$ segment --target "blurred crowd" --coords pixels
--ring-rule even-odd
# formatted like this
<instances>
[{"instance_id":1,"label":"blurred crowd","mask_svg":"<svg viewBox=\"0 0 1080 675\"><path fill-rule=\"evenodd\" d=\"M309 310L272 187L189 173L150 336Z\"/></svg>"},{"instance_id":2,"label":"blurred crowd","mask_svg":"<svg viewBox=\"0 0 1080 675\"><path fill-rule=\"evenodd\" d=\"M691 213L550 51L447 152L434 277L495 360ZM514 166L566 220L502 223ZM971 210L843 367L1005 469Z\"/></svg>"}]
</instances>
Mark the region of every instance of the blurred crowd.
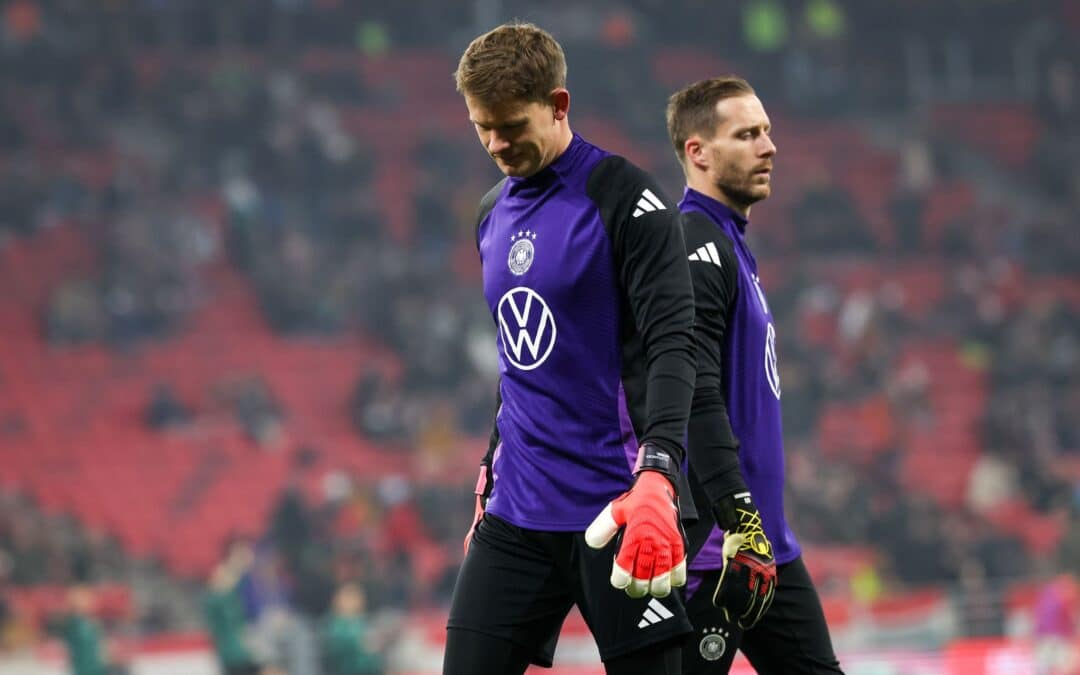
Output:
<instances>
[{"instance_id":1,"label":"blurred crowd","mask_svg":"<svg viewBox=\"0 0 1080 675\"><path fill-rule=\"evenodd\" d=\"M355 580L334 584L330 569L319 569L330 562L315 548L293 539L298 536L307 540L309 533L287 530L259 544L241 538L228 542L223 558L214 568L203 603L204 617L218 661L226 674L273 675L277 673L309 675L313 673L378 675L384 672L382 654L392 634L371 630L364 590ZM311 524L297 521L285 527ZM275 524L286 524L286 517Z\"/></svg>"},{"instance_id":2,"label":"blurred crowd","mask_svg":"<svg viewBox=\"0 0 1080 675\"><path fill-rule=\"evenodd\" d=\"M112 630L123 627L132 620L129 594L106 591L106 602L96 605L91 586L107 588L109 583L131 579L133 565L114 540L104 532L83 528L73 517L44 515L34 504L16 492L0 488L0 653L19 648L50 634L81 643L75 651L85 652L92 648L93 654L73 655L73 659L94 661L105 658L98 648L86 646L100 641L99 621L106 620Z\"/></svg>"},{"instance_id":3,"label":"blurred crowd","mask_svg":"<svg viewBox=\"0 0 1080 675\"><path fill-rule=\"evenodd\" d=\"M1054 568L1080 574L1080 340L1076 270L1080 243L1069 227L1080 220L1077 49L1080 15L1074 4L919 0L886 6L842 0L756 0L749 2L615 0L597 3L503 3L503 11L549 27L567 48L576 117L605 137L629 140L625 151L679 192L680 178L664 136L662 109L666 94L692 76L656 65L695 63L656 46L678 44L713 56L702 63L747 75L777 119L828 120L883 144L899 166L885 200L894 237L884 237L867 221L851 182L824 171L784 183L785 157L800 141L792 136L776 158L782 206L763 205L751 231L759 256L776 274L762 279L777 315L789 466L789 511L805 544L868 546L885 589L1028 576ZM346 406L356 433L375 442L416 449L460 434L476 439L473 453L456 461L475 465L494 412L494 332L480 293L473 227L475 204L498 175L473 140L462 109L455 134L434 123L403 128L400 157L353 121L368 111L400 113L409 82L362 77L357 67L306 67L315 48L374 62L417 50L448 54L445 79L418 85L439 90L431 104L455 101L448 69L470 36L505 17L435 1L381 4L337 2L189 3L10 0L0 18L0 245L54 227L79 227L95 244L96 272L60 283L40 310L44 337L55 346L106 343L120 355L182 333L192 312L215 301L210 270L227 265L245 275L272 330L298 340L357 333L393 349L401 372L365 367ZM308 504L298 489L285 492L264 539L233 541L211 577L206 617L225 645L239 625L258 632L257 647L221 647L226 667L278 666L299 675L334 638L362 648L350 673L378 672L386 633L363 626L364 607L396 611L446 600L470 512L471 485L395 476L341 476L323 504ZM942 505L902 479L910 430L934 431L939 415L935 366L905 357L913 342L954 340L966 368L984 374L976 466L961 505ZM41 517L17 498L4 496L0 508L0 584L70 584L124 576L123 557L98 534L36 522ZM1019 165L1004 166L933 123L932 101L1026 103L1037 135L1033 151ZM917 264L944 278L944 292L926 308L899 282L854 287L829 270L850 264ZM255 377L229 399L248 434L261 444L289 421L277 398ZM831 406L859 404L868 413L857 431L877 436L872 455L852 458L822 446L819 429ZM1050 556L1031 555L1018 536L995 525L994 510L1013 503L1062 523ZM961 183L975 187L972 202L938 227L927 225L937 187ZM183 422L190 413L165 384L147 402L145 423L158 430ZM386 206L387 171L407 198L403 219Z\"/></svg>"},{"instance_id":4,"label":"blurred crowd","mask_svg":"<svg viewBox=\"0 0 1080 675\"><path fill-rule=\"evenodd\" d=\"M15 586L29 586L48 583L67 584L96 583L123 577L130 569L128 561L107 533L82 528L73 518L43 515L27 498L9 490L0 489L0 583Z\"/></svg>"}]
</instances>

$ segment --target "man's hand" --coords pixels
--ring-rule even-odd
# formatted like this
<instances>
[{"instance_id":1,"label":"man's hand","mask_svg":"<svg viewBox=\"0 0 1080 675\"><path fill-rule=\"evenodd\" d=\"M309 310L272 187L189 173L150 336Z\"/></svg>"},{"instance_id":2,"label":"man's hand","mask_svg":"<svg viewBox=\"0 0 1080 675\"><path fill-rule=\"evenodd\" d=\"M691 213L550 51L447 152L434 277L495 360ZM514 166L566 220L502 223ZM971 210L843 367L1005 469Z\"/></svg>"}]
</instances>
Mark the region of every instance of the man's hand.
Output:
<instances>
[{"instance_id":1,"label":"man's hand","mask_svg":"<svg viewBox=\"0 0 1080 675\"><path fill-rule=\"evenodd\" d=\"M467 554L472 537L483 515L486 505L487 500L490 494L492 485L491 476L491 470L489 466L482 464L480 470L476 486L474 491L476 498L475 502L474 517L471 525L468 530L463 543L465 553Z\"/></svg>"},{"instance_id":2,"label":"man's hand","mask_svg":"<svg viewBox=\"0 0 1080 675\"><path fill-rule=\"evenodd\" d=\"M649 594L655 597L667 597L673 587L683 586L686 581L686 566L684 537L679 520L679 513L674 486L665 474L649 466L648 460L643 463L641 458L659 452L669 462L667 454L645 445L639 453L639 471L631 488L605 507L585 531L585 539L590 548L599 549L607 545L620 529L625 527L613 564L611 582L614 587L625 590L630 597L639 598Z\"/></svg>"},{"instance_id":3,"label":"man's hand","mask_svg":"<svg viewBox=\"0 0 1080 675\"><path fill-rule=\"evenodd\" d=\"M724 565L720 579L713 596L713 604L723 610L729 621L736 621L739 627L745 630L755 625L764 615L771 604L777 583L776 566L771 545L763 531L760 513L752 500L749 492L742 492L725 499L715 506L718 524L726 530L723 546Z\"/></svg>"}]
</instances>

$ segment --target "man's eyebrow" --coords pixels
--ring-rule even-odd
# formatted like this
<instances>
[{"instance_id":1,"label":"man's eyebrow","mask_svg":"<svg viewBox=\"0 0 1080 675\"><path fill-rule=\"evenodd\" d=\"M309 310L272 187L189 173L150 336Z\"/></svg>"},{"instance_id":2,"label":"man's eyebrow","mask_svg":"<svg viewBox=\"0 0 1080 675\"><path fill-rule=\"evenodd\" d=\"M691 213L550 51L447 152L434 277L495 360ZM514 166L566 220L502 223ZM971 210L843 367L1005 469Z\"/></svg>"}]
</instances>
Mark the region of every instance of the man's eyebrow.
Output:
<instances>
[{"instance_id":1,"label":"man's eyebrow","mask_svg":"<svg viewBox=\"0 0 1080 675\"><path fill-rule=\"evenodd\" d=\"M523 117L521 118L507 120L500 124L493 124L478 120L472 119L470 121L478 126L489 127L510 127L528 123L528 117Z\"/></svg>"},{"instance_id":2,"label":"man's eyebrow","mask_svg":"<svg viewBox=\"0 0 1080 675\"><path fill-rule=\"evenodd\" d=\"M757 129L771 130L771 125L767 122L761 122L759 123L748 124L736 128L733 133L740 134L750 131L759 130Z\"/></svg>"}]
</instances>

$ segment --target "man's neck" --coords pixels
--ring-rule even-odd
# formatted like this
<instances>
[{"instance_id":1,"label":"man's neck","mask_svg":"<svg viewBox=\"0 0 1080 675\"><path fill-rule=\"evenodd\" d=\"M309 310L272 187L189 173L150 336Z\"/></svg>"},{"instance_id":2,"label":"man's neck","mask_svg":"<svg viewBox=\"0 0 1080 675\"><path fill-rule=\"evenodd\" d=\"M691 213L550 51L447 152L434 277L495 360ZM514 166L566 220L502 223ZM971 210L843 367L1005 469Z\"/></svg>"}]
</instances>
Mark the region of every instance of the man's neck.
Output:
<instances>
[{"instance_id":1,"label":"man's neck","mask_svg":"<svg viewBox=\"0 0 1080 675\"><path fill-rule=\"evenodd\" d=\"M717 186L703 175L699 174L693 174L687 177L687 186L696 191L719 202L747 219L749 218L750 206L735 202Z\"/></svg>"},{"instance_id":2,"label":"man's neck","mask_svg":"<svg viewBox=\"0 0 1080 675\"><path fill-rule=\"evenodd\" d=\"M560 128L557 137L556 149L550 161L544 166L549 166L556 161L566 152L573 139L573 134L569 126L568 121L559 122Z\"/></svg>"}]
</instances>

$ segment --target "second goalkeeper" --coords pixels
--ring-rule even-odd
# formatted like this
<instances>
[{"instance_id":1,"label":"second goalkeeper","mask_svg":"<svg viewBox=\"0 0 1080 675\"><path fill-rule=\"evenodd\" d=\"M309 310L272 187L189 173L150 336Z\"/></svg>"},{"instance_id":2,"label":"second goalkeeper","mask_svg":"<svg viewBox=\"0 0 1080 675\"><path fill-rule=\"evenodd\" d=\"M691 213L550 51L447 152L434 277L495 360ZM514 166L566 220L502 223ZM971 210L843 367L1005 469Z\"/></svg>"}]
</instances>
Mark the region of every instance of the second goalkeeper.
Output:
<instances>
[{"instance_id":1,"label":"second goalkeeper","mask_svg":"<svg viewBox=\"0 0 1080 675\"><path fill-rule=\"evenodd\" d=\"M741 649L760 675L840 673L820 602L783 511L784 465L779 378L773 317L757 274L757 263L745 239L751 205L770 196L774 147L768 115L750 85L740 78L724 77L694 83L670 97L667 115L669 134L687 179L681 210L695 299L696 383L688 430L691 488L701 519L688 532L691 558L686 607L696 634L683 651L683 673L719 675L729 671L736 649Z\"/></svg>"}]
</instances>

